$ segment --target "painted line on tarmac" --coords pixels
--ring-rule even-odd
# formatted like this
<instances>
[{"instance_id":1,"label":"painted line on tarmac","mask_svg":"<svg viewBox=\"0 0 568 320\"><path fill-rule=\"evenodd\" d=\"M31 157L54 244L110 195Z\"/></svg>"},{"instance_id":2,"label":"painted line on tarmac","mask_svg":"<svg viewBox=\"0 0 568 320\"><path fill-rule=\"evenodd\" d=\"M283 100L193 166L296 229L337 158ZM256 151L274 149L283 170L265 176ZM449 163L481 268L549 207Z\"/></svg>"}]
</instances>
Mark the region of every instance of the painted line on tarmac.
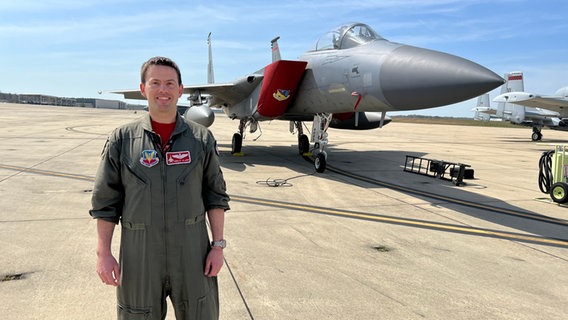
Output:
<instances>
[{"instance_id":1,"label":"painted line on tarmac","mask_svg":"<svg viewBox=\"0 0 568 320\"><path fill-rule=\"evenodd\" d=\"M423 220L412 219L395 217L391 216L335 209L271 200L231 195L231 201L234 201L279 208L310 212L320 214L380 222L443 231L497 238L538 244L568 248L568 241L560 239L548 238L516 233L506 232L465 226L434 222Z\"/></svg>"},{"instance_id":2,"label":"painted line on tarmac","mask_svg":"<svg viewBox=\"0 0 568 320\"><path fill-rule=\"evenodd\" d=\"M328 166L328 170L354 179L372 184L381 186L398 191L426 197L456 204L494 212L540 221L547 222L555 224L568 226L568 220L559 219L534 213L530 213L514 210L492 206L481 203L477 203L465 200L445 196L420 190L398 185L370 178L359 175L340 169Z\"/></svg>"},{"instance_id":3,"label":"painted line on tarmac","mask_svg":"<svg viewBox=\"0 0 568 320\"><path fill-rule=\"evenodd\" d=\"M568 241L560 239L548 238L522 234L485 229L456 225L413 219L404 218L361 212L334 209L322 207L304 205L296 203L292 203L234 195L230 195L231 201L295 210L335 216L401 225L436 230L452 232L496 238L546 245L568 248ZM74 174L16 166L0 164L0 168L17 171L24 173L30 173L74 179L86 181L94 181L94 177L85 175Z\"/></svg>"},{"instance_id":4,"label":"painted line on tarmac","mask_svg":"<svg viewBox=\"0 0 568 320\"><path fill-rule=\"evenodd\" d=\"M0 169L5 169L14 171L18 171L20 173L29 173L66 178L88 181L94 181L94 177L85 175L76 174L59 172L47 170L37 169L29 167L15 166L10 165L0 164Z\"/></svg>"}]
</instances>

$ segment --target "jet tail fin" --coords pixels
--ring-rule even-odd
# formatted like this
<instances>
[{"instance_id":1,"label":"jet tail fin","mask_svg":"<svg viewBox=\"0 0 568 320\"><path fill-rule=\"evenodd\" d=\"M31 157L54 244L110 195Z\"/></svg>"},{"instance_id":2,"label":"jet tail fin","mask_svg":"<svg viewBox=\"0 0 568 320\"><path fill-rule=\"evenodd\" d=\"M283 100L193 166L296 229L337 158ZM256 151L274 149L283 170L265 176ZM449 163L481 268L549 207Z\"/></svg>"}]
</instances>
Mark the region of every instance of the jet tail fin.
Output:
<instances>
[{"instance_id":1,"label":"jet tail fin","mask_svg":"<svg viewBox=\"0 0 568 320\"><path fill-rule=\"evenodd\" d=\"M499 109L502 113L500 116L505 120L510 121L514 123L523 123L525 116L525 108L526 107L506 102L504 103L499 103L498 111ZM501 93L516 92L524 92L524 86L523 73L519 71L513 71L505 74L506 83L502 87Z\"/></svg>"},{"instance_id":2,"label":"jet tail fin","mask_svg":"<svg viewBox=\"0 0 568 320\"><path fill-rule=\"evenodd\" d=\"M496 113L497 117L504 119L502 120L507 120L505 116L505 103L501 102L499 102L497 106L497 111ZM506 93L507 91L507 87L506 83L502 85L501 88L500 94ZM506 73L504 78L507 79L507 75Z\"/></svg>"},{"instance_id":3,"label":"jet tail fin","mask_svg":"<svg viewBox=\"0 0 568 320\"><path fill-rule=\"evenodd\" d=\"M272 62L275 62L281 60L280 49L279 51L278 41L280 37L279 36L271 40L272 56Z\"/></svg>"},{"instance_id":4,"label":"jet tail fin","mask_svg":"<svg viewBox=\"0 0 568 320\"><path fill-rule=\"evenodd\" d=\"M478 110L489 109L490 107L489 96L490 95L486 93L478 97L476 108L480 109Z\"/></svg>"},{"instance_id":5,"label":"jet tail fin","mask_svg":"<svg viewBox=\"0 0 568 320\"><path fill-rule=\"evenodd\" d=\"M506 75L506 87L508 92L524 92L524 86L523 73L519 71L514 71L516 72L511 72L507 74Z\"/></svg>"},{"instance_id":6,"label":"jet tail fin","mask_svg":"<svg viewBox=\"0 0 568 320\"><path fill-rule=\"evenodd\" d=\"M212 56L211 37L211 32L210 32L207 39L208 49L208 60L207 81L208 84L213 84L214 82L214 76L213 65Z\"/></svg>"},{"instance_id":7,"label":"jet tail fin","mask_svg":"<svg viewBox=\"0 0 568 320\"><path fill-rule=\"evenodd\" d=\"M486 120L484 121L490 120L492 113L493 115L495 110L490 109L489 94L486 93L478 97L476 107L472 110L475 112L474 117L475 120Z\"/></svg>"}]
</instances>

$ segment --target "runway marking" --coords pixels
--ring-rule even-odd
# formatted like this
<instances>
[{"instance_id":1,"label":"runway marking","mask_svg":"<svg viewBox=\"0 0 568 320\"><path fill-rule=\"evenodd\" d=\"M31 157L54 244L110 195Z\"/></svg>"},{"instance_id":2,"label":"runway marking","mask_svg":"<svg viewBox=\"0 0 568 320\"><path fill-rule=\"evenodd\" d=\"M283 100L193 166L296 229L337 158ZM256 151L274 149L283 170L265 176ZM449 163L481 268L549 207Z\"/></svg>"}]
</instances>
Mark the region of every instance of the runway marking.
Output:
<instances>
[{"instance_id":1,"label":"runway marking","mask_svg":"<svg viewBox=\"0 0 568 320\"><path fill-rule=\"evenodd\" d=\"M333 167L328 165L327 170L361 181L398 191L426 197L434 199L475 208L500 213L535 220L553 223L556 224L568 226L568 220L554 218L538 214L519 211L492 206L481 203L477 203L427 192L378 180L366 177ZM307 158L312 161L310 157Z\"/></svg>"},{"instance_id":2,"label":"runway marking","mask_svg":"<svg viewBox=\"0 0 568 320\"><path fill-rule=\"evenodd\" d=\"M516 233L493 230L434 222L423 220L395 217L391 216L344 210L333 209L308 205L278 201L231 195L231 200L234 201L280 208L311 212L321 214L366 220L429 229L476 235L525 242L562 247L568 247L568 240L549 238Z\"/></svg>"},{"instance_id":3,"label":"runway marking","mask_svg":"<svg viewBox=\"0 0 568 320\"><path fill-rule=\"evenodd\" d=\"M90 181L94 181L94 177L85 175L76 174L59 172L47 170L38 169L27 167L15 166L0 164L0 169L6 169L8 170L19 171L19 173L31 173L43 175L54 176L73 179L79 180Z\"/></svg>"},{"instance_id":4,"label":"runway marking","mask_svg":"<svg viewBox=\"0 0 568 320\"><path fill-rule=\"evenodd\" d=\"M230 195L231 201L295 210L335 216L401 225L436 230L445 231L489 237L541 244L568 248L568 240L549 238L516 233L507 232L434 222L423 220L404 218L361 212L334 209L273 200L261 199L243 196L234 195ZM67 173L45 170L0 164L0 168L17 171L87 181L93 182L95 178L91 176ZM567 222L563 220L558 220L553 223L563 222Z\"/></svg>"}]
</instances>

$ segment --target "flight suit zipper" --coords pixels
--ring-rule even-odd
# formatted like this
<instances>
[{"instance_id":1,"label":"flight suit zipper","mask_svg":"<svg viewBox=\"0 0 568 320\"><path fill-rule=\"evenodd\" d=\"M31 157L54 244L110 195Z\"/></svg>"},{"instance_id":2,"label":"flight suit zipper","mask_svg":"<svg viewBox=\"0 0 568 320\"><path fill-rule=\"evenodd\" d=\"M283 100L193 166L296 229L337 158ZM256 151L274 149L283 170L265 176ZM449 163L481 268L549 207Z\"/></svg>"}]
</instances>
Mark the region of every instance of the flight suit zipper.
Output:
<instances>
[{"instance_id":1,"label":"flight suit zipper","mask_svg":"<svg viewBox=\"0 0 568 320\"><path fill-rule=\"evenodd\" d=\"M168 204L166 202L168 190L168 177L167 170L168 172L167 159L167 153L173 146L175 139L173 139L180 135L172 133L172 135L166 144L164 146L161 142L161 138L154 132L152 132L152 139L154 146L158 149L162 159L160 168L161 172L162 184L162 192L163 232L165 260L165 272L169 277L170 266L168 265L169 261L168 242L169 236L168 215L167 208ZM170 216L170 219L175 218Z\"/></svg>"},{"instance_id":2,"label":"flight suit zipper","mask_svg":"<svg viewBox=\"0 0 568 320\"><path fill-rule=\"evenodd\" d=\"M166 148L162 146L161 139L158 134L151 130L150 137L155 149L157 149L161 159L160 168L160 174L162 182L162 195L161 193L163 228L162 233L164 253L165 274L169 276L168 256L169 256L168 252L167 237L168 232L167 215L166 211L167 207L166 203L167 183L167 168L166 163L167 161L164 149ZM165 147L169 147L169 143Z\"/></svg>"}]
</instances>

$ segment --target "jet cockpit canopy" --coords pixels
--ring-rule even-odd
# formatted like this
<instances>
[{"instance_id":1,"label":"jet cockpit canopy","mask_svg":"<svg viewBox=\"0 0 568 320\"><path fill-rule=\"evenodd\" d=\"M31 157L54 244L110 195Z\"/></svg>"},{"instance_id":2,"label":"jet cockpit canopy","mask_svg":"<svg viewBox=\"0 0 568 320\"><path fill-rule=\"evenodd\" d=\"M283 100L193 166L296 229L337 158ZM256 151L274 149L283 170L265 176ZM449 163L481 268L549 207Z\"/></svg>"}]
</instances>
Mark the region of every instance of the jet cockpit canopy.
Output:
<instances>
[{"instance_id":1,"label":"jet cockpit canopy","mask_svg":"<svg viewBox=\"0 0 568 320\"><path fill-rule=\"evenodd\" d=\"M330 50L337 49L346 49L356 47L378 39L384 39L370 27L368 25L361 23L351 23L342 25L333 30L328 32L317 40L314 51Z\"/></svg>"}]
</instances>

